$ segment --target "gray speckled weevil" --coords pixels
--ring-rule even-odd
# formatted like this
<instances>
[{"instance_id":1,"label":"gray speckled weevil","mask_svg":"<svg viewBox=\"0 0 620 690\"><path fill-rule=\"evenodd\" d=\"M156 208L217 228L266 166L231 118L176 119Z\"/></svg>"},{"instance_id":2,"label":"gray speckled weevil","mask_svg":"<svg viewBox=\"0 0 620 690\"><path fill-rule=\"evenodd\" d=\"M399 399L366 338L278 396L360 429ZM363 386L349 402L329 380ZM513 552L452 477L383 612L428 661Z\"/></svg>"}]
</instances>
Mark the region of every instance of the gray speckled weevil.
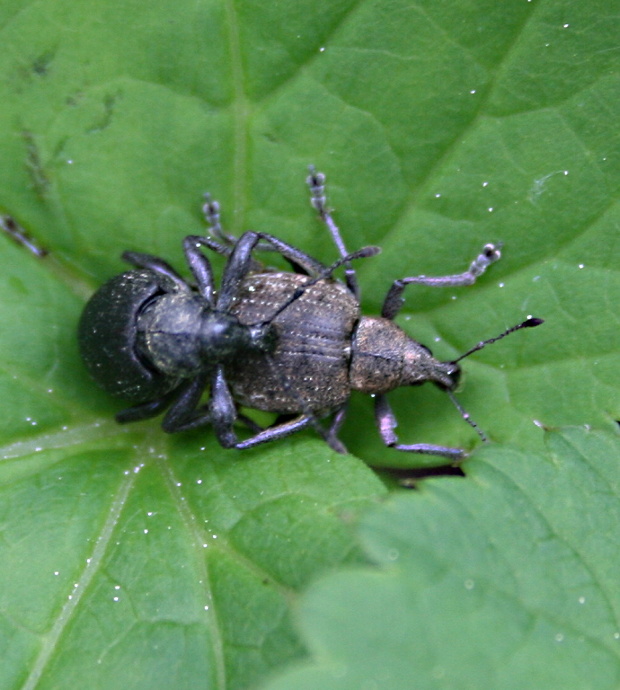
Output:
<instances>
[{"instance_id":1,"label":"gray speckled weevil","mask_svg":"<svg viewBox=\"0 0 620 690\"><path fill-rule=\"evenodd\" d=\"M379 253L376 247L367 247L349 255L326 204L323 175L312 170L308 178L313 204L331 234L341 258L328 267L298 249L266 233L246 232L238 239L222 231L217 203L208 199L203 210L214 237L189 236L184 239L184 253L194 281L188 283L166 261L147 254L126 251L122 257L135 267L105 283L88 302L80 320L78 337L83 360L96 382L109 393L131 400L135 405L115 416L120 423L150 418L166 411L161 427L169 433L211 425L221 446L243 449L285 436L312 424L335 451L347 452L338 436L352 390L374 395L377 425L385 444L400 451L438 455L454 460L464 457L462 449L426 444L400 445L394 430L397 424L385 394L398 387L431 381L447 392L466 418L452 393L459 383L459 360L518 329L539 325L543 321L531 318L492 339L480 343L455 361L441 362L434 358L429 349L409 337L393 320L403 304L402 293L408 284L455 287L473 284L489 265L501 258L498 246L488 243L464 273L441 277L409 277L395 281L387 294L379 317L361 315L357 278L350 262ZM252 255L255 249L269 249L282 255L292 265L292 272L265 269ZM285 418L263 429L238 409L242 406L277 413ZM201 249L205 248L228 257L220 287L216 292L210 263ZM233 426L239 420L252 434L240 441ZM340 266L345 265L345 282L336 281L331 274ZM200 403L206 388L211 387L207 402ZM328 429L319 420L331 415Z\"/></svg>"}]
</instances>

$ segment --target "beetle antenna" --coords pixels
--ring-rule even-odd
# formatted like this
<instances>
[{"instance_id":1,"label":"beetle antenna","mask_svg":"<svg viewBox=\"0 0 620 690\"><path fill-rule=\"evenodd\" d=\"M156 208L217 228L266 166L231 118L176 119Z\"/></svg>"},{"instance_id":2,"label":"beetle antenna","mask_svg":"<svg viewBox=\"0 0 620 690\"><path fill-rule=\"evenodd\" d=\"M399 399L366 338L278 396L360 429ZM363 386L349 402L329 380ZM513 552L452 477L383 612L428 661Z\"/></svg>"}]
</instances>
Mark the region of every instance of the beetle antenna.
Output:
<instances>
[{"instance_id":1,"label":"beetle antenna","mask_svg":"<svg viewBox=\"0 0 620 690\"><path fill-rule=\"evenodd\" d=\"M469 414L462 406L458 401L456 397L452 391L446 390L447 393L451 401L456 408L459 412L461 416L476 432L483 442L488 442L488 439L486 435L479 427Z\"/></svg>"},{"instance_id":2,"label":"beetle antenna","mask_svg":"<svg viewBox=\"0 0 620 690\"><path fill-rule=\"evenodd\" d=\"M352 260L374 256L380 253L381 249L376 246L366 246L339 259L331 265L323 270L315 277L309 280L295 290L291 297L273 314L262 325L266 325L272 322L275 318L303 295L306 290L318 282L327 278L338 268L343 265L349 265ZM345 454L347 451L345 446L336 438L331 429L326 429L314 411L310 409L305 401L286 379L282 377L281 382L286 391L297 400L302 413L308 417L310 424L329 446L337 452ZM277 372L277 367L271 356L266 352L265 361L273 372Z\"/></svg>"},{"instance_id":3,"label":"beetle antenna","mask_svg":"<svg viewBox=\"0 0 620 690\"><path fill-rule=\"evenodd\" d=\"M506 330L498 336L482 341L454 360L451 363L455 364L474 353L482 349L486 346L500 340L510 334L524 328L530 328L538 326L545 322L543 319L531 317L525 321Z\"/></svg>"},{"instance_id":4,"label":"beetle antenna","mask_svg":"<svg viewBox=\"0 0 620 690\"><path fill-rule=\"evenodd\" d=\"M344 264L348 264L350 261L361 258L366 258L378 255L381 251L381 247L369 245L344 256L320 272L318 276L309 281L299 288L296 292L303 291L321 280L328 278L338 268Z\"/></svg>"},{"instance_id":5,"label":"beetle antenna","mask_svg":"<svg viewBox=\"0 0 620 690\"><path fill-rule=\"evenodd\" d=\"M302 296L306 290L320 281L330 277L333 272L342 265L347 265L350 261L361 258L365 258L375 256L381 252L381 248L376 246L366 246L339 259L331 265L320 272L319 275L306 282L295 290L291 296L268 320L268 323L272 321L281 313Z\"/></svg>"},{"instance_id":6,"label":"beetle antenna","mask_svg":"<svg viewBox=\"0 0 620 690\"><path fill-rule=\"evenodd\" d=\"M495 337L482 341L454 360L450 363L455 364L488 345L497 342L508 335L524 328L530 328L538 326L544 323L543 319L531 317L523 322L506 330L499 335ZM488 438L485 434L478 426L459 402L454 394L450 389L445 389L451 401L459 412L461 416L476 432L483 442L488 442Z\"/></svg>"}]
</instances>

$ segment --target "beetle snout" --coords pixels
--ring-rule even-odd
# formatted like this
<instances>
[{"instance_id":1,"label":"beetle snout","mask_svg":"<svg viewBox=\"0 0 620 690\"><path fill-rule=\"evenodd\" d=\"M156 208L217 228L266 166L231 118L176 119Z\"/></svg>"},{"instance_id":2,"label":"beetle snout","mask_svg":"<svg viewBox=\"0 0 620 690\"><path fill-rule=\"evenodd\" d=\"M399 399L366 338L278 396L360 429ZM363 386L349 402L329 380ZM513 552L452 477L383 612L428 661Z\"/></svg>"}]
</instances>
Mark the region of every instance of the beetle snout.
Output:
<instances>
[{"instance_id":1,"label":"beetle snout","mask_svg":"<svg viewBox=\"0 0 620 690\"><path fill-rule=\"evenodd\" d=\"M461 368L456 362L440 362L437 367L434 383L442 390L453 391L458 387L461 376Z\"/></svg>"}]
</instances>

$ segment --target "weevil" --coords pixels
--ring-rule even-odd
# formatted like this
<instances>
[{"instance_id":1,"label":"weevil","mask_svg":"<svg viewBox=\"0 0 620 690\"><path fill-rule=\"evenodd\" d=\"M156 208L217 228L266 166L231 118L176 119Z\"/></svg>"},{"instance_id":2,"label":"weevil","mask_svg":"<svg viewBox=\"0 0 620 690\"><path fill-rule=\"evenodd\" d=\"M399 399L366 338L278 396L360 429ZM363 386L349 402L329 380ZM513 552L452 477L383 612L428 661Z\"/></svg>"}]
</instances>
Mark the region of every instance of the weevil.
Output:
<instances>
[{"instance_id":1,"label":"weevil","mask_svg":"<svg viewBox=\"0 0 620 690\"><path fill-rule=\"evenodd\" d=\"M78 334L82 358L95 381L108 392L136 403L115 416L120 423L152 418L165 411L161 428L170 433L211 425L222 447L243 449L283 437L312 424L335 451L347 452L338 435L352 390L373 395L378 429L385 444L399 451L437 455L455 460L465 457L462 449L428 444L400 444L395 433L397 422L385 395L397 387L432 382L447 392L467 420L453 395L460 378L459 360L518 329L539 325L543 321L531 318L488 341L483 341L456 360L441 363L428 348L409 337L394 321L404 301L402 295L408 284L442 287L471 286L501 254L498 245L487 244L464 273L440 277L415 276L394 281L384 300L380 316L361 315L357 277L351 261L376 255L379 248L369 246L349 254L325 201L324 176L311 168L308 180L312 203L336 244L340 258L329 267L291 245L267 233L246 232L238 239L222 231L217 203L208 198L203 210L212 236L187 236L183 242L185 256L194 282L184 280L166 261L148 254L125 252L122 258L135 267L105 283L88 302L81 317ZM292 271L267 270L252 255L257 248L279 252L292 266ZM241 406L276 413L281 417L271 426L263 429L240 411ZM220 287L216 292L211 266L203 248L228 257ZM234 425L238 420L251 431L250 437L239 441ZM345 282L334 279L332 273L340 266L345 266ZM327 429L320 421L331 416ZM208 388L208 402L200 402Z\"/></svg>"},{"instance_id":2,"label":"weevil","mask_svg":"<svg viewBox=\"0 0 620 690\"><path fill-rule=\"evenodd\" d=\"M264 354L270 363L276 357L281 340L280 326L274 316L251 323L243 323L234 312L240 293L256 265L251 253L259 242L266 243L309 275L318 289L329 283L338 295L347 290L329 277L341 264L378 253L378 248L367 247L344 257L328 268L295 248L266 233L245 232L231 250L206 237L188 235L183 242L185 256L195 283L187 283L166 261L151 255L127 251L121 257L135 268L114 277L97 290L85 306L78 327L78 338L82 357L92 377L106 392L138 403L115 416L120 423L143 420L166 411L162 424L163 431L172 433L212 424L219 442L225 447L246 447L266 440L264 431L239 412L226 379L245 359ZM216 294L210 262L201 251L202 246L229 255L220 287ZM240 444L232 427L238 418L257 434ZM295 431L290 424L282 423L269 430L273 438ZM288 302L297 301L296 285L276 310L286 312ZM199 405L204 392L210 385L211 399L207 405Z\"/></svg>"}]
</instances>

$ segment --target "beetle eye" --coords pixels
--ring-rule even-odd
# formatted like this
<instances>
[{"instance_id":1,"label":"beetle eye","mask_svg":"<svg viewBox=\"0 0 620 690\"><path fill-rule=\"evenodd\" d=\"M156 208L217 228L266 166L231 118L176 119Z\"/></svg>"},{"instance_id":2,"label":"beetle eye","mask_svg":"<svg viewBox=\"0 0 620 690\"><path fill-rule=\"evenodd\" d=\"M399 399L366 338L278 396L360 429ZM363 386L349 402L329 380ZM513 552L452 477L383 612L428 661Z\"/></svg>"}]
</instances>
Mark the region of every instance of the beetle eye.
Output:
<instances>
[{"instance_id":1,"label":"beetle eye","mask_svg":"<svg viewBox=\"0 0 620 690\"><path fill-rule=\"evenodd\" d=\"M458 386L460 382L461 378L462 372L461 368L455 365L455 369L450 375L453 383L449 390L455 390Z\"/></svg>"}]
</instances>

